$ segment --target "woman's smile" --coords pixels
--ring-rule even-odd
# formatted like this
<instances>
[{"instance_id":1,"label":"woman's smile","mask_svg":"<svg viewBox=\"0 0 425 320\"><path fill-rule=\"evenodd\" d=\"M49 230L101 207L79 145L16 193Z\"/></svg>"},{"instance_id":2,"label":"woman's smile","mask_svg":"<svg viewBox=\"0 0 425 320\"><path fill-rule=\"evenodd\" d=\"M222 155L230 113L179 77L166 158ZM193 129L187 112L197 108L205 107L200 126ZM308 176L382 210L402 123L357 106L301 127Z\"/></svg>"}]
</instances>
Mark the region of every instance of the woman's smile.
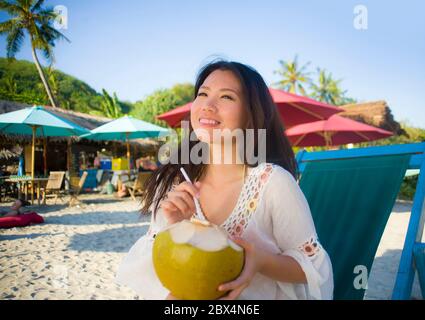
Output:
<instances>
[{"instance_id":1,"label":"woman's smile","mask_svg":"<svg viewBox=\"0 0 425 320\"><path fill-rule=\"evenodd\" d=\"M200 127L210 128L214 128L219 127L219 126L221 123L220 121L210 118L204 117L200 117L199 120Z\"/></svg>"}]
</instances>

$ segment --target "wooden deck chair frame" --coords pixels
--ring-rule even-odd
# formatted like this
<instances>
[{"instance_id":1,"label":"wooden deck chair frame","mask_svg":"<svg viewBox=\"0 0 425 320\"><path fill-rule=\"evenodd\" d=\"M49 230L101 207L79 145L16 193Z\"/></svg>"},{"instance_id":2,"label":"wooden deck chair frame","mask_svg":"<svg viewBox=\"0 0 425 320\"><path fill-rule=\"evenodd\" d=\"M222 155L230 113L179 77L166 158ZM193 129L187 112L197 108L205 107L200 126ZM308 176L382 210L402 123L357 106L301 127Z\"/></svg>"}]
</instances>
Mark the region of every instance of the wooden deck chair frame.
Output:
<instances>
[{"instance_id":1,"label":"wooden deck chair frame","mask_svg":"<svg viewBox=\"0 0 425 320\"><path fill-rule=\"evenodd\" d=\"M424 202L425 192L425 142L420 143L406 144L350 149L330 151L312 152L301 150L297 153L296 158L298 164L299 172L302 173L308 161L314 161L363 157L410 154L410 160L407 169L419 169L419 175L410 218L395 283L392 294L392 300L406 300L411 298L411 295L415 272L417 272L420 280L421 289L423 298L425 298L425 244L421 242L424 227L425 217L425 206Z\"/></svg>"},{"instance_id":2,"label":"wooden deck chair frame","mask_svg":"<svg viewBox=\"0 0 425 320\"><path fill-rule=\"evenodd\" d=\"M130 195L133 200L136 200L136 193L139 192L144 192L144 185L147 180L152 174L152 172L139 172L133 185L129 187L128 188Z\"/></svg>"},{"instance_id":3,"label":"wooden deck chair frame","mask_svg":"<svg viewBox=\"0 0 425 320\"><path fill-rule=\"evenodd\" d=\"M65 178L66 171L51 171L49 174L49 180L48 180L46 185L42 190L42 203L45 203L46 199L50 196L54 196L54 204L56 204L56 202L58 198L58 196L63 203L64 201L61 195L61 187Z\"/></svg>"},{"instance_id":4,"label":"wooden deck chair frame","mask_svg":"<svg viewBox=\"0 0 425 320\"><path fill-rule=\"evenodd\" d=\"M70 198L69 203L69 207L70 207L77 204L81 204L81 202L78 198L79 195L84 185L86 179L88 175L88 172L86 171L85 170L79 180L78 186L75 188L71 186L71 189L69 190Z\"/></svg>"}]
</instances>

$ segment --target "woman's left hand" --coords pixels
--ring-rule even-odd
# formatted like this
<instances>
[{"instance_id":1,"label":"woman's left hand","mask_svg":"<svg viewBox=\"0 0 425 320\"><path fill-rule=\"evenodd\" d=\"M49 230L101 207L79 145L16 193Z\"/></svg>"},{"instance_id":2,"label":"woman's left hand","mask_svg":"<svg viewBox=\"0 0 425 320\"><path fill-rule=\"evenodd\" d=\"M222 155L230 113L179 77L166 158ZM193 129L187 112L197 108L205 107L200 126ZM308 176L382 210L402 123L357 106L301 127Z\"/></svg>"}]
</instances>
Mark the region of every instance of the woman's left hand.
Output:
<instances>
[{"instance_id":1,"label":"woman's left hand","mask_svg":"<svg viewBox=\"0 0 425 320\"><path fill-rule=\"evenodd\" d=\"M241 238L232 238L233 241L244 249L245 257L245 262L244 267L241 273L238 278L230 282L224 283L219 286L218 290L223 291L230 291L226 295L218 300L233 300L237 298L241 293L249 284L252 279L255 275L262 267L262 262L261 251L257 249L254 245L248 242Z\"/></svg>"}]
</instances>

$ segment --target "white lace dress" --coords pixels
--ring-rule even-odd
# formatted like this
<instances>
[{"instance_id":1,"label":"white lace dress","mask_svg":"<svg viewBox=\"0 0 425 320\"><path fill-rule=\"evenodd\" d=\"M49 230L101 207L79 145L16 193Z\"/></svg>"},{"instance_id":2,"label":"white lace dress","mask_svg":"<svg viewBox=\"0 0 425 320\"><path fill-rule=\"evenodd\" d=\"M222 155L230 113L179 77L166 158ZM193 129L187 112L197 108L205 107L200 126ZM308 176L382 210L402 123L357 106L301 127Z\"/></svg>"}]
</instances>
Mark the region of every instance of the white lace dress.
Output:
<instances>
[{"instance_id":1,"label":"white lace dress","mask_svg":"<svg viewBox=\"0 0 425 320\"><path fill-rule=\"evenodd\" d=\"M308 204L301 190L292 175L280 166L264 163L254 168L248 168L247 176L234 210L222 225L230 235L240 236L253 243L258 247L272 253L290 256L299 263L307 278L307 284L298 284L281 282L274 280L259 273L255 275L250 284L240 295L238 299L333 299L333 278L331 262L327 253L321 245L318 240ZM155 221L152 217L149 231L136 242L124 258L117 272L116 281L120 284L129 286L146 299L164 299L168 294L168 290L162 286L154 271L151 253L154 237L167 223L159 208Z\"/></svg>"}]
</instances>

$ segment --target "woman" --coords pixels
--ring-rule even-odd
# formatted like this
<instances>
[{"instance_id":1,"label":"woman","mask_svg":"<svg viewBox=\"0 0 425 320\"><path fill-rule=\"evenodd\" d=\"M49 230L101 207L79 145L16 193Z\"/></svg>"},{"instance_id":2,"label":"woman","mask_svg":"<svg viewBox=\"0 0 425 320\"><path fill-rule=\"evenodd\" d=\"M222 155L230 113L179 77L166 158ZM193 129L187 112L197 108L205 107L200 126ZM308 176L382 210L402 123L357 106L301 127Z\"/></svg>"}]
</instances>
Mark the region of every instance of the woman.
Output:
<instances>
[{"instance_id":1,"label":"woman","mask_svg":"<svg viewBox=\"0 0 425 320\"><path fill-rule=\"evenodd\" d=\"M194 196L199 199L204 216L211 222L224 228L237 244L245 249L245 264L241 275L234 281L221 285L218 289L223 291L224 299L332 299L333 291L332 266L328 255L318 240L308 204L296 181L296 163L293 152L268 89L260 74L252 68L237 62L216 61L207 65L199 73L195 86L195 99L191 107L190 130L195 132L197 140L189 143L190 151L198 143L207 144L209 163L196 164L191 158L188 165L166 164L159 168L148 182L143 201L143 212L152 211L151 225L147 234L137 241L123 261L118 271L117 282L131 286L146 299L174 299L157 279L153 267L151 254L154 235L167 225L192 217L195 211ZM232 139L231 149L233 155L231 163L225 163L222 156L226 139L214 138L214 130L226 130L266 130L265 149L260 145L260 139L254 140L253 147L255 155L265 150L266 162L251 164L245 154L241 154L242 146ZM186 183L179 170L183 165L194 184Z\"/></svg>"},{"instance_id":2,"label":"woman","mask_svg":"<svg viewBox=\"0 0 425 320\"><path fill-rule=\"evenodd\" d=\"M17 216L24 213L24 207L29 205L31 204L27 201L22 199L17 199L12 205L9 210L4 210L0 211L0 217L8 217Z\"/></svg>"}]
</instances>

